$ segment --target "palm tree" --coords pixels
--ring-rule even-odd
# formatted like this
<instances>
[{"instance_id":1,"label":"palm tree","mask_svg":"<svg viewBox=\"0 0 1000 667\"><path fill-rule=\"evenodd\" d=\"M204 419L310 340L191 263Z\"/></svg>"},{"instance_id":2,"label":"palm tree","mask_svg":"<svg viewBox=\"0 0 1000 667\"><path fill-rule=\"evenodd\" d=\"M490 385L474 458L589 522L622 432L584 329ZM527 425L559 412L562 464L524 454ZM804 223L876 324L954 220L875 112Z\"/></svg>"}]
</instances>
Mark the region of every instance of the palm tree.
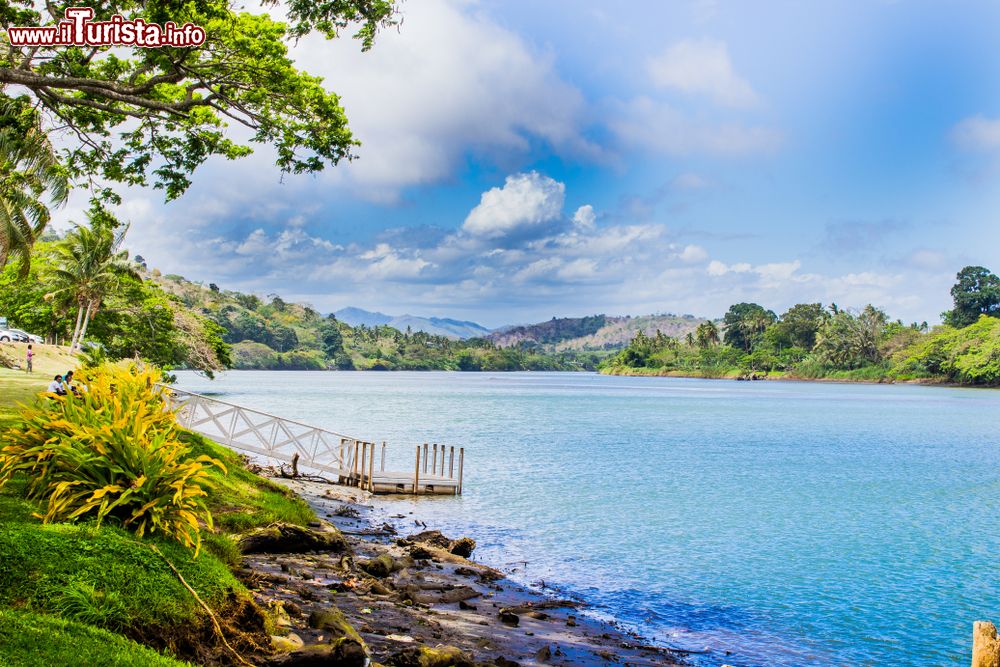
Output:
<instances>
[{"instance_id":1,"label":"palm tree","mask_svg":"<svg viewBox=\"0 0 1000 667\"><path fill-rule=\"evenodd\" d=\"M123 276L139 276L134 265L128 258L128 252L120 249L128 226L116 231L106 223L97 223L92 218L90 227L77 225L56 248L57 265L52 275L56 289L46 295L47 299L64 296L77 306L77 315L70 349L75 351L84 339L88 325L98 310L105 296L117 286Z\"/></svg>"},{"instance_id":2,"label":"palm tree","mask_svg":"<svg viewBox=\"0 0 1000 667\"><path fill-rule=\"evenodd\" d=\"M65 171L56 157L52 146L40 125L37 113L22 101L0 96L0 269L13 257L22 258L21 271L25 276L30 268L30 255L32 247L50 220L49 206L57 207L66 203L69 186ZM49 205L42 200L47 195Z\"/></svg>"},{"instance_id":3,"label":"palm tree","mask_svg":"<svg viewBox=\"0 0 1000 667\"><path fill-rule=\"evenodd\" d=\"M718 344L720 341L719 329L715 323L711 321L707 321L700 324L697 328L695 334L697 341L698 347L704 349Z\"/></svg>"}]
</instances>

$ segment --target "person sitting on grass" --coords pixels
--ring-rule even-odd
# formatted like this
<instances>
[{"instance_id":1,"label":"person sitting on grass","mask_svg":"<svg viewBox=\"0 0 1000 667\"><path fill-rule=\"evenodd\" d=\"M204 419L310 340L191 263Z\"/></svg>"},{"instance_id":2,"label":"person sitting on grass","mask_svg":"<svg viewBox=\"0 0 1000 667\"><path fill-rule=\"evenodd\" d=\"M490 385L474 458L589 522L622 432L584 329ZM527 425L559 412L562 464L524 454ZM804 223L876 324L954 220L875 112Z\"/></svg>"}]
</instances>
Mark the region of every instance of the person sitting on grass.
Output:
<instances>
[{"instance_id":1,"label":"person sitting on grass","mask_svg":"<svg viewBox=\"0 0 1000 667\"><path fill-rule=\"evenodd\" d=\"M50 394L54 394L60 396L66 396L66 391L63 384L63 377L60 375L56 375L53 380L49 385L47 391Z\"/></svg>"},{"instance_id":2,"label":"person sitting on grass","mask_svg":"<svg viewBox=\"0 0 1000 667\"><path fill-rule=\"evenodd\" d=\"M72 382L74 374L74 371L70 370L63 377L64 390L64 394L65 394L71 391L74 395L79 396L80 392L77 386L73 385Z\"/></svg>"}]
</instances>

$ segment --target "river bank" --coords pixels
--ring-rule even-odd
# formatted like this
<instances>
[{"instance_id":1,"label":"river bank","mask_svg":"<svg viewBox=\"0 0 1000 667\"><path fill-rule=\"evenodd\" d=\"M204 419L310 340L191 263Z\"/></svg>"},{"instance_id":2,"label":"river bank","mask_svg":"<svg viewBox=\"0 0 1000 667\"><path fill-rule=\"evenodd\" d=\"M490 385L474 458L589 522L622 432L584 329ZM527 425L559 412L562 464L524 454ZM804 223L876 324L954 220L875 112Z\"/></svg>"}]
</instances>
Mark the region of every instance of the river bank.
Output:
<instances>
[{"instance_id":1,"label":"river bank","mask_svg":"<svg viewBox=\"0 0 1000 667\"><path fill-rule=\"evenodd\" d=\"M873 374L864 369L857 371L834 371L825 376L811 376L788 371L755 372L748 378L746 372L736 369L728 369L724 371L687 371L652 368L632 368L614 367L600 370L602 375L629 377L663 377L687 379L723 380L784 381L856 384L902 384L953 387L991 387L986 385L964 385L944 377L930 377L896 378L886 375Z\"/></svg>"},{"instance_id":2,"label":"river bank","mask_svg":"<svg viewBox=\"0 0 1000 667\"><path fill-rule=\"evenodd\" d=\"M464 549L424 524L416 514L395 512L393 503L350 488L310 481L274 478L279 483L296 492L323 518L342 532L354 553L350 563L335 555L311 554L249 554L240 575L263 607L280 606L288 649L321 642L328 633L317 615L335 605L368 646L376 663L407 664L403 655L419 655L422 646L441 649L444 656L454 648L476 664L501 666L584 665L625 665L678 667L685 664L683 654L655 646L637 635L587 613L585 600L553 597L510 580L494 568L464 557ZM275 664L297 664L294 650L290 657ZM461 661L430 664L471 664ZM466 548L473 544L465 540L460 543Z\"/></svg>"}]
</instances>

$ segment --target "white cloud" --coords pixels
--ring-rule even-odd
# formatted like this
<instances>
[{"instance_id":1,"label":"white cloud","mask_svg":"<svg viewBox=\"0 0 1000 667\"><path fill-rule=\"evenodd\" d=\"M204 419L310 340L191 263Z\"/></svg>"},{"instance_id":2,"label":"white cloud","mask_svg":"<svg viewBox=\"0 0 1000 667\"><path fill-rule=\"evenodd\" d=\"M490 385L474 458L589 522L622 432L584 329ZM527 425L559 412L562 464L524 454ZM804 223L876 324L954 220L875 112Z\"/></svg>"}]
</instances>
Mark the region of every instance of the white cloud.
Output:
<instances>
[{"instance_id":1,"label":"white cloud","mask_svg":"<svg viewBox=\"0 0 1000 667\"><path fill-rule=\"evenodd\" d=\"M565 185L536 172L508 176L502 188L495 187L482 194L480 203L470 212L461 229L474 236L490 239L544 229L562 216L565 191Z\"/></svg>"},{"instance_id":2,"label":"white cloud","mask_svg":"<svg viewBox=\"0 0 1000 667\"><path fill-rule=\"evenodd\" d=\"M579 207L573 217L574 225L581 230L590 230L595 227L596 219L596 215L592 205L587 204Z\"/></svg>"},{"instance_id":3,"label":"white cloud","mask_svg":"<svg viewBox=\"0 0 1000 667\"><path fill-rule=\"evenodd\" d=\"M315 36L304 40L292 50L297 61L309 71L323 76L327 87L341 95L352 129L363 145L357 151L361 159L336 170L328 178L361 186L368 197L392 198L401 187L447 180L469 152L479 153L491 161L505 154L526 153L532 140L540 139L567 155L595 155L599 150L582 138L584 103L580 91L557 75L553 54L534 50L519 35L494 23L472 3L459 0L423 0L403 7L404 21L399 30L384 31L371 51L362 53L353 39L327 41Z\"/></svg>"},{"instance_id":4,"label":"white cloud","mask_svg":"<svg viewBox=\"0 0 1000 667\"><path fill-rule=\"evenodd\" d=\"M724 106L747 108L759 104L759 97L750 84L735 72L730 59L727 46L724 42L708 39L684 40L669 47L660 55L650 59L646 65L652 81L658 86L692 95L703 95Z\"/></svg>"},{"instance_id":5,"label":"white cloud","mask_svg":"<svg viewBox=\"0 0 1000 667\"><path fill-rule=\"evenodd\" d=\"M704 248L698 245L687 245L679 255L680 259L686 262L693 263L701 262L708 259L708 253Z\"/></svg>"},{"instance_id":6,"label":"white cloud","mask_svg":"<svg viewBox=\"0 0 1000 667\"><path fill-rule=\"evenodd\" d=\"M735 122L713 123L689 117L667 103L653 100L647 97L638 97L621 107L619 116L611 122L611 129L622 141L631 146L678 156L684 156L703 153L725 156L732 156L772 152L781 146L782 134L774 129L760 126L748 126Z\"/></svg>"},{"instance_id":7,"label":"white cloud","mask_svg":"<svg viewBox=\"0 0 1000 667\"><path fill-rule=\"evenodd\" d=\"M1000 149L1000 118L989 118L980 114L965 119L956 124L951 131L951 139L962 150L985 152Z\"/></svg>"}]
</instances>

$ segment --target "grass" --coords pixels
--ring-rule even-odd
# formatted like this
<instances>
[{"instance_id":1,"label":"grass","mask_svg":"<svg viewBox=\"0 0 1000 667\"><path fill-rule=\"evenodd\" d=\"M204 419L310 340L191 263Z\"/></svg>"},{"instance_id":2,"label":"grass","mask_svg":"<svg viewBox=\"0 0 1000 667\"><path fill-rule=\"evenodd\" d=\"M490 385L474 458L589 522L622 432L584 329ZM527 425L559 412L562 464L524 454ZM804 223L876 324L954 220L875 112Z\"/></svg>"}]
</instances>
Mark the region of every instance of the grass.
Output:
<instances>
[{"instance_id":1,"label":"grass","mask_svg":"<svg viewBox=\"0 0 1000 667\"><path fill-rule=\"evenodd\" d=\"M202 612L196 601L149 545L154 543L206 602L214 608L220 608L231 594L246 595L245 590L222 561L207 554L194 558L190 550L172 541L140 539L130 533L111 526L96 528L89 524L41 523L32 515L37 507L18 497L19 485L15 483L0 495L0 560L4 565L0 572L0 606L26 608L108 628L184 625L194 622Z\"/></svg>"},{"instance_id":2,"label":"grass","mask_svg":"<svg viewBox=\"0 0 1000 667\"><path fill-rule=\"evenodd\" d=\"M208 503L216 522L216 533L203 531L204 548L198 557L177 542L140 537L107 523L99 528L85 522L42 524L34 515L40 508L24 498L25 479L13 479L0 493L0 665L181 665L114 632L147 638L166 647L177 633L192 632L206 619L197 602L149 545L156 545L210 607L225 614L227 609L250 600L249 594L230 570L242 560L234 534L280 520L302 526L316 517L303 500L287 489L246 471L240 455L191 432L184 435L195 456L205 453L224 461L229 474L214 473ZM45 376L0 368L0 436L18 416L17 403L30 404L48 382Z\"/></svg>"},{"instance_id":3,"label":"grass","mask_svg":"<svg viewBox=\"0 0 1000 667\"><path fill-rule=\"evenodd\" d=\"M80 623L30 612L0 609L0 667L18 667L26 665L37 667L63 667L67 665L87 665L91 667L182 667L189 664L172 659L114 633Z\"/></svg>"}]
</instances>

